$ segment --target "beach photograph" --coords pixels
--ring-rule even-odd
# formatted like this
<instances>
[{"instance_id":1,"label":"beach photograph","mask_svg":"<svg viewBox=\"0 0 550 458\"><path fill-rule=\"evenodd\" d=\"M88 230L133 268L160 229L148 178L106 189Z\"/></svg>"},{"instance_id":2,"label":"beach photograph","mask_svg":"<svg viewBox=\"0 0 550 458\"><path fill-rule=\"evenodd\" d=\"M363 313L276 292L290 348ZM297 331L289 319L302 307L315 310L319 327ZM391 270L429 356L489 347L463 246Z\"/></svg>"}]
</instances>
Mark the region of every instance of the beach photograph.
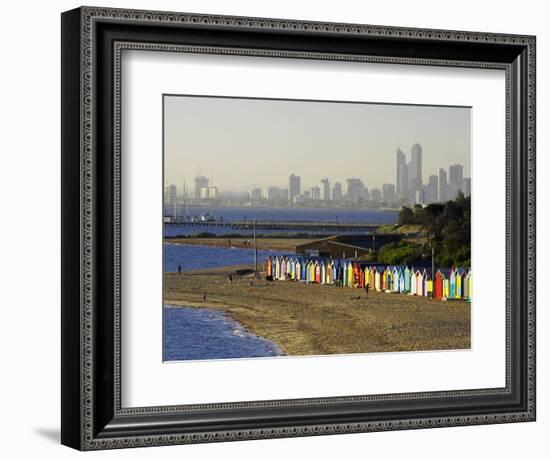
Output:
<instances>
[{"instance_id":1,"label":"beach photograph","mask_svg":"<svg viewBox=\"0 0 550 458\"><path fill-rule=\"evenodd\" d=\"M388 352L462 350L471 348L471 309L473 302L473 273L471 263L471 107L442 106L164 94L163 99L163 296L160 311L163 315L163 358L165 362L362 354Z\"/></svg>"}]
</instances>

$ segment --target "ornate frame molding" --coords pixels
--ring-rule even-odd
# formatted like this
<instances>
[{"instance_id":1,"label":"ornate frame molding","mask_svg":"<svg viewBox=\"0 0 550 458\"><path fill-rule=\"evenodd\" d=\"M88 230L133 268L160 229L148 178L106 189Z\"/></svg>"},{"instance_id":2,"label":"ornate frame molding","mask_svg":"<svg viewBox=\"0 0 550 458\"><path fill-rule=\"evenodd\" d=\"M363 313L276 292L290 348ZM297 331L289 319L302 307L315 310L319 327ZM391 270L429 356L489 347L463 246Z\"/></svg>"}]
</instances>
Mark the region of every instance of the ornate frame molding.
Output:
<instances>
[{"instance_id":1,"label":"ornate frame molding","mask_svg":"<svg viewBox=\"0 0 550 458\"><path fill-rule=\"evenodd\" d=\"M535 114L535 82L535 38L530 36L390 27L242 17L235 17L84 7L73 14L78 16L80 105L80 176L70 178L79 180L80 188L78 221L80 250L79 275L80 309L78 315L80 334L78 345L80 356L78 370L81 375L79 388L80 410L78 437L66 438L63 442L81 449L97 449L314 435L525 421L535 420ZM244 31L289 31L298 33L416 40L432 42L492 44L523 49L527 72L524 76L526 83L527 143L525 176L526 182L525 211L528 221L526 234L527 260L526 285L526 336L528 344L526 366L526 408L522 411L482 415L456 415L382 421L369 421L261 428L229 428L219 431L126 435L102 435L97 423L95 409L98 394L95 389L96 372L95 351L97 302L95 293L98 281L96 277L97 210L96 144L97 128L96 111L97 83L96 65L97 27L98 23L129 25L195 26ZM511 293L507 291L507 388L498 389L333 398L325 398L239 403L123 409L120 403L120 76L121 54L123 49L280 57L426 65L457 66L473 68L498 68L506 71L507 144L507 274L511 272L512 184L512 108L514 93L511 81L513 69L512 63L401 57L262 49L135 42L114 40L114 108L113 139L114 206L113 235L114 280L112 294L115 305L113 325L114 339L114 415L121 417L135 415L155 415L217 409L232 409L246 407L307 406L339 402L430 398L511 393Z\"/></svg>"}]
</instances>

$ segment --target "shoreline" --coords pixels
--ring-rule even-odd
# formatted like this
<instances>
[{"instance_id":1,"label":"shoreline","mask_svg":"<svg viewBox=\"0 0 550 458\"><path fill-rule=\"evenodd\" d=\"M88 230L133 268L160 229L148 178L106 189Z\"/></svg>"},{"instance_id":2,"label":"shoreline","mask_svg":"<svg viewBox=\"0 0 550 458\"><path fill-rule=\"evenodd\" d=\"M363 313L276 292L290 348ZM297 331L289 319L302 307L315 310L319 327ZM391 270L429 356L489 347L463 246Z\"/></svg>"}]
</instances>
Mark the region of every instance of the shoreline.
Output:
<instances>
[{"instance_id":1,"label":"shoreline","mask_svg":"<svg viewBox=\"0 0 550 458\"><path fill-rule=\"evenodd\" d=\"M243 249L254 250L253 242L244 243L251 238L241 237L172 237L165 237L162 243L174 245L196 245L200 246L239 249ZM317 240L319 238L282 238L271 237L267 238L257 238L257 249L265 251L285 251L294 254L297 245L313 240Z\"/></svg>"},{"instance_id":2,"label":"shoreline","mask_svg":"<svg viewBox=\"0 0 550 458\"><path fill-rule=\"evenodd\" d=\"M165 273L164 304L222 310L249 332L272 342L288 356L342 354L434 350L470 349L470 304L463 302L445 302L423 297L370 292L367 300L363 290L325 285L278 281L269 282L264 279L253 279L249 276L238 276L234 274L238 266L178 273ZM229 273L233 273L233 280L230 285L228 278Z\"/></svg>"},{"instance_id":3,"label":"shoreline","mask_svg":"<svg viewBox=\"0 0 550 458\"><path fill-rule=\"evenodd\" d=\"M206 307L201 303L176 303L172 302L163 304L164 309L165 308L196 309L207 310L221 314L224 318L231 326L235 330L241 331L245 336L247 338L252 338L262 342L274 352L274 354L267 356L254 356L250 358L270 357L287 356L283 349L275 342L264 337L256 334L241 323L232 315L230 311L212 307ZM214 359L240 359L243 357L231 357L229 358L216 358ZM214 358L205 358L204 360L210 360ZM177 358L171 361L178 361Z\"/></svg>"}]
</instances>

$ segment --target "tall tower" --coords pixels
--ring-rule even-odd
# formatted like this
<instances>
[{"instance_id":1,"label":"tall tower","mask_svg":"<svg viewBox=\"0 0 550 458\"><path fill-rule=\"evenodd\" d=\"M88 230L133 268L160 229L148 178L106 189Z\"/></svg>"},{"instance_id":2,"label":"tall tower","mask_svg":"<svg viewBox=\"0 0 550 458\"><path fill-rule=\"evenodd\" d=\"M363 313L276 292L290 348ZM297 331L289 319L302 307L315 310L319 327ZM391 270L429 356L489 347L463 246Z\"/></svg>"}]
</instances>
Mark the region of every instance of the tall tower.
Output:
<instances>
[{"instance_id":1,"label":"tall tower","mask_svg":"<svg viewBox=\"0 0 550 458\"><path fill-rule=\"evenodd\" d=\"M422 147L416 142L411 149L411 160L409 166L409 179L411 191L414 193L415 192L422 189L423 182L422 181Z\"/></svg>"},{"instance_id":2,"label":"tall tower","mask_svg":"<svg viewBox=\"0 0 550 458\"><path fill-rule=\"evenodd\" d=\"M399 172L399 186L400 192L397 197L403 199L407 199L410 197L409 180L409 166L405 163L400 166Z\"/></svg>"},{"instance_id":3,"label":"tall tower","mask_svg":"<svg viewBox=\"0 0 550 458\"><path fill-rule=\"evenodd\" d=\"M300 177L293 174L289 177L289 201L294 204L294 198L300 195L301 192L300 187Z\"/></svg>"},{"instance_id":4,"label":"tall tower","mask_svg":"<svg viewBox=\"0 0 550 458\"><path fill-rule=\"evenodd\" d=\"M204 188L208 188L209 186L209 179L203 176L199 176L195 177L195 196L196 200L201 198L202 189Z\"/></svg>"},{"instance_id":5,"label":"tall tower","mask_svg":"<svg viewBox=\"0 0 550 458\"><path fill-rule=\"evenodd\" d=\"M401 166L406 165L406 156L400 148L397 148L396 153L396 177L395 182L396 194L398 198L402 197L401 178L400 172Z\"/></svg>"},{"instance_id":6,"label":"tall tower","mask_svg":"<svg viewBox=\"0 0 550 458\"><path fill-rule=\"evenodd\" d=\"M333 190L332 199L335 201L341 201L342 199L343 194L342 189L342 183L338 182L335 182Z\"/></svg>"},{"instance_id":7,"label":"tall tower","mask_svg":"<svg viewBox=\"0 0 550 458\"><path fill-rule=\"evenodd\" d=\"M330 186L328 178L325 178L321 180L321 199L325 201L330 201Z\"/></svg>"},{"instance_id":8,"label":"tall tower","mask_svg":"<svg viewBox=\"0 0 550 458\"><path fill-rule=\"evenodd\" d=\"M164 204L164 209L165 213L175 218L177 217L177 189L176 185L172 184L165 187Z\"/></svg>"},{"instance_id":9,"label":"tall tower","mask_svg":"<svg viewBox=\"0 0 550 458\"><path fill-rule=\"evenodd\" d=\"M463 166L459 164L454 164L449 167L449 193L448 198L452 199L457 198L458 192L462 190L463 172Z\"/></svg>"},{"instance_id":10,"label":"tall tower","mask_svg":"<svg viewBox=\"0 0 550 458\"><path fill-rule=\"evenodd\" d=\"M439 202L443 203L447 201L448 199L448 195L447 191L448 187L447 182L447 174L445 170L441 168L439 170L439 194L438 198Z\"/></svg>"},{"instance_id":11,"label":"tall tower","mask_svg":"<svg viewBox=\"0 0 550 458\"><path fill-rule=\"evenodd\" d=\"M471 195L471 178L464 178L462 181L462 191L465 197L467 197Z\"/></svg>"},{"instance_id":12,"label":"tall tower","mask_svg":"<svg viewBox=\"0 0 550 458\"><path fill-rule=\"evenodd\" d=\"M436 175L430 175L428 181L428 183L426 187L427 192L425 197L426 197L427 204L428 203L434 203L438 202L438 176Z\"/></svg>"}]
</instances>

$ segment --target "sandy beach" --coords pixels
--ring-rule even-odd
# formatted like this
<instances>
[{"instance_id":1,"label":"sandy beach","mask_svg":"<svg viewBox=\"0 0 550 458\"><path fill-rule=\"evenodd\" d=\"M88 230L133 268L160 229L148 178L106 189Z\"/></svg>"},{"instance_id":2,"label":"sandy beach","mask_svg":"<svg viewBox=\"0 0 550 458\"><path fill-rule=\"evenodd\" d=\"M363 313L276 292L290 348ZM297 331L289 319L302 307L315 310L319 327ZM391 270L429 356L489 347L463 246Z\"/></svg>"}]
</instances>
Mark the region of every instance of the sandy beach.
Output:
<instances>
[{"instance_id":1,"label":"sandy beach","mask_svg":"<svg viewBox=\"0 0 550 458\"><path fill-rule=\"evenodd\" d=\"M470 305L462 301L438 301L430 298L370 291L367 299L363 290L325 285L280 281L269 281L234 275L236 267L177 273L165 273L164 300L165 304L211 308L225 311L234 319L255 334L273 341L288 355L312 355L455 349L470 349ZM230 285L228 276L232 271L233 280Z\"/></svg>"}]
</instances>

